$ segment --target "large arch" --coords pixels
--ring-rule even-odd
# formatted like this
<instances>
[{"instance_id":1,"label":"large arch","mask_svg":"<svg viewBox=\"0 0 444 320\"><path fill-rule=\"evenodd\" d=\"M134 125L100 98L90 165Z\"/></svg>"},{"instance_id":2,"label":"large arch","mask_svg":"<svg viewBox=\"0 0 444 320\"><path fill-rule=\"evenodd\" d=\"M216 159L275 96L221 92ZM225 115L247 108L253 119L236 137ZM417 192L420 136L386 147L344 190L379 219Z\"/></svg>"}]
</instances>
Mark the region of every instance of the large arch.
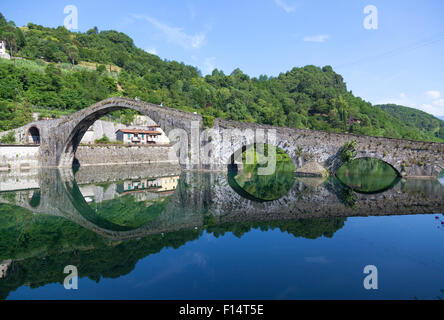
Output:
<instances>
[{"instance_id":1,"label":"large arch","mask_svg":"<svg viewBox=\"0 0 444 320\"><path fill-rule=\"evenodd\" d=\"M64 119L58 125L56 130L61 133L59 137L49 136L46 142L47 145L52 143L56 146L55 155L55 163L50 165L54 165L60 167L71 167L73 163L75 154L84 134L93 123L105 115L111 112L124 109L133 109L149 117L161 127L164 132L168 135L171 130L176 129L183 129L190 137L191 131L191 123L194 121L202 122L202 116L184 112L174 109L167 108L152 104L134 100L122 98L111 98L100 102L92 106L75 113ZM47 146L48 150L51 147Z\"/></svg>"}]
</instances>

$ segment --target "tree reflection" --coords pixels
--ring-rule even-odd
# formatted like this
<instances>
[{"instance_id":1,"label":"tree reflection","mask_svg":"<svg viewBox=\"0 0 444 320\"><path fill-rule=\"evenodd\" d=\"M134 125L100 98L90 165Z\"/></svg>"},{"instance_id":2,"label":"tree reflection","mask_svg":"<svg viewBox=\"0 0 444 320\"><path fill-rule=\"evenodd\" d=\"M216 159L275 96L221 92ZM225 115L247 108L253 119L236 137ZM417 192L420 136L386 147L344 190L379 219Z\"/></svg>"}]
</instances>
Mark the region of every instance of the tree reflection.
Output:
<instances>
[{"instance_id":1,"label":"tree reflection","mask_svg":"<svg viewBox=\"0 0 444 320\"><path fill-rule=\"evenodd\" d=\"M336 176L344 185L357 192L366 194L379 193L390 189L400 181L400 176L392 167L383 161L371 158L359 158L345 164L337 171Z\"/></svg>"}]
</instances>

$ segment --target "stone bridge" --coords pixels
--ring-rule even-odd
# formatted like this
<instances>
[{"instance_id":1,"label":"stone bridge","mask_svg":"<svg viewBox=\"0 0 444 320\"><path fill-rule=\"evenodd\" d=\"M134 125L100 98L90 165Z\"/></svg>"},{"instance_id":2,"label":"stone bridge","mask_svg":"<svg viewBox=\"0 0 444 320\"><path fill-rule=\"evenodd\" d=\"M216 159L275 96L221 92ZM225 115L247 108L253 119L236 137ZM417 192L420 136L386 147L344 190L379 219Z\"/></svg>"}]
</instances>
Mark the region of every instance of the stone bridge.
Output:
<instances>
[{"instance_id":1,"label":"stone bridge","mask_svg":"<svg viewBox=\"0 0 444 320\"><path fill-rule=\"evenodd\" d=\"M20 206L36 214L42 214L65 218L104 237L118 241L143 237L154 234L166 233L179 230L205 227L205 217L212 215L216 224L229 223L341 217L444 213L444 187L436 180L429 179L425 180L407 179L400 182L391 189L377 194L355 194L352 202L343 200L342 191L344 187L330 179L301 178L297 180L288 194L278 200L266 202L257 202L244 198L229 186L226 173L216 172L201 173L190 171L181 173L179 185L161 214L143 226L133 229L117 225L98 216L85 200L77 184L77 178L83 182L110 183L109 177L101 174L102 170L95 170L96 174L82 167L75 177L70 169L41 169L38 174L39 189L17 191L13 193L0 193L0 202ZM171 168L156 170L127 171L129 178L146 178L147 172L153 176L171 174ZM39 201L30 201L37 191L39 196ZM116 179L126 179L120 172L115 174ZM110 172L105 167L103 172ZM14 195L13 200L10 195Z\"/></svg>"},{"instance_id":2,"label":"stone bridge","mask_svg":"<svg viewBox=\"0 0 444 320\"><path fill-rule=\"evenodd\" d=\"M205 123L201 115L182 111L139 101L122 98L109 98L62 119L39 121L15 130L17 139L21 142L26 143L33 139L40 142L40 153L39 166L44 167L71 167L79 144L85 132L94 122L110 112L127 108L135 110L150 117L166 132L175 147L172 157L179 161L183 168L190 169L225 170L234 159L233 154L239 153L248 146L261 141L284 149L299 169L310 163L318 163L333 173L342 165L339 152L346 142L355 140L357 144L358 158L363 157L377 158L391 165L401 176L420 177L436 177L444 168L444 143L421 142L408 140L335 133L278 127L256 124L216 119L211 128L205 128ZM35 138L36 131L40 139Z\"/></svg>"}]
</instances>

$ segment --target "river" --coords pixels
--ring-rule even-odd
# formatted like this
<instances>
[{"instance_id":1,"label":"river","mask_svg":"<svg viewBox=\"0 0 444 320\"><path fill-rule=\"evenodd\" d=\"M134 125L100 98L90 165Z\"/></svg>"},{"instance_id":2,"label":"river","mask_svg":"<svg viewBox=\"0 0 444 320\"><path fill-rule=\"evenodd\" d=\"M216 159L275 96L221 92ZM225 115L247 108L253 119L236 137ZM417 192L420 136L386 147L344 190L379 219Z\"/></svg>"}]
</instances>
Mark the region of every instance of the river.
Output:
<instances>
[{"instance_id":1,"label":"river","mask_svg":"<svg viewBox=\"0 0 444 320\"><path fill-rule=\"evenodd\" d=\"M435 299L444 298L444 180L406 180L399 177L383 164L370 161L355 162L340 169L335 177L325 178L294 177L292 166L280 160L275 175L258 177L256 165L230 168L229 172L182 172L178 169L162 165L123 167L82 167L77 171L53 169L43 169L16 175L10 173L0 175L0 299ZM76 266L79 276L76 290L66 290L63 284L65 277L64 268L69 265ZM377 267L377 289L366 289L364 268L369 265Z\"/></svg>"}]
</instances>

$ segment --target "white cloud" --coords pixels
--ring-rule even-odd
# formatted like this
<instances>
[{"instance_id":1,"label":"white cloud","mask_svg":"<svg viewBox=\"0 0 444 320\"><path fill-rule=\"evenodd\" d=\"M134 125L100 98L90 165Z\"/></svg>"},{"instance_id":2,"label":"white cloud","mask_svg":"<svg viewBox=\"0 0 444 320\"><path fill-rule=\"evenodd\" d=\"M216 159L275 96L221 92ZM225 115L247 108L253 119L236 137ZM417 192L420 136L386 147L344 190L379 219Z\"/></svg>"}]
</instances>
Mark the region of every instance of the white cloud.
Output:
<instances>
[{"instance_id":1,"label":"white cloud","mask_svg":"<svg viewBox=\"0 0 444 320\"><path fill-rule=\"evenodd\" d=\"M151 48L144 50L148 53L155 55L159 54L158 53L156 49L157 48Z\"/></svg>"},{"instance_id":2,"label":"white cloud","mask_svg":"<svg viewBox=\"0 0 444 320\"><path fill-rule=\"evenodd\" d=\"M185 33L182 28L176 27L172 27L166 24L162 23L155 19L151 17L144 15L131 15L135 18L144 20L150 23L157 29L161 31L165 36L168 42L178 45L186 49L196 49L201 47L204 43L206 39L206 36L204 32L200 32L193 35Z\"/></svg>"},{"instance_id":3,"label":"white cloud","mask_svg":"<svg viewBox=\"0 0 444 320\"><path fill-rule=\"evenodd\" d=\"M444 99L438 99L436 101L435 99L432 103L422 104L420 107L420 109L435 116L444 116Z\"/></svg>"},{"instance_id":4,"label":"white cloud","mask_svg":"<svg viewBox=\"0 0 444 320\"><path fill-rule=\"evenodd\" d=\"M441 97L440 91L432 90L428 91L427 90L426 94L429 98L433 99L437 99Z\"/></svg>"},{"instance_id":5,"label":"white cloud","mask_svg":"<svg viewBox=\"0 0 444 320\"><path fill-rule=\"evenodd\" d=\"M293 12L296 10L297 6L296 4L288 3L287 0L275 0L275 4L281 8L286 12L289 13Z\"/></svg>"},{"instance_id":6,"label":"white cloud","mask_svg":"<svg viewBox=\"0 0 444 320\"><path fill-rule=\"evenodd\" d=\"M406 106L412 106L413 102L407 97L405 93L400 93L397 97L393 97L381 99L375 102L374 104L378 105L381 104L394 104Z\"/></svg>"},{"instance_id":7,"label":"white cloud","mask_svg":"<svg viewBox=\"0 0 444 320\"><path fill-rule=\"evenodd\" d=\"M419 108L417 109L419 109L435 116L444 116L444 108L430 104L421 104Z\"/></svg>"},{"instance_id":8,"label":"white cloud","mask_svg":"<svg viewBox=\"0 0 444 320\"><path fill-rule=\"evenodd\" d=\"M433 103L435 106L442 107L444 108L444 99L441 99L433 101Z\"/></svg>"},{"instance_id":9,"label":"white cloud","mask_svg":"<svg viewBox=\"0 0 444 320\"><path fill-rule=\"evenodd\" d=\"M409 107L421 110L426 112L435 116L444 116L444 99L439 99L435 100L430 103L420 103L418 97L414 98L408 96L404 93L400 93L397 97L388 98L377 101L373 104L379 105L380 104L395 104Z\"/></svg>"},{"instance_id":10,"label":"white cloud","mask_svg":"<svg viewBox=\"0 0 444 320\"><path fill-rule=\"evenodd\" d=\"M315 42L320 43L324 42L330 38L330 35L325 35L324 33L324 35L306 36L303 40L307 42Z\"/></svg>"}]
</instances>

